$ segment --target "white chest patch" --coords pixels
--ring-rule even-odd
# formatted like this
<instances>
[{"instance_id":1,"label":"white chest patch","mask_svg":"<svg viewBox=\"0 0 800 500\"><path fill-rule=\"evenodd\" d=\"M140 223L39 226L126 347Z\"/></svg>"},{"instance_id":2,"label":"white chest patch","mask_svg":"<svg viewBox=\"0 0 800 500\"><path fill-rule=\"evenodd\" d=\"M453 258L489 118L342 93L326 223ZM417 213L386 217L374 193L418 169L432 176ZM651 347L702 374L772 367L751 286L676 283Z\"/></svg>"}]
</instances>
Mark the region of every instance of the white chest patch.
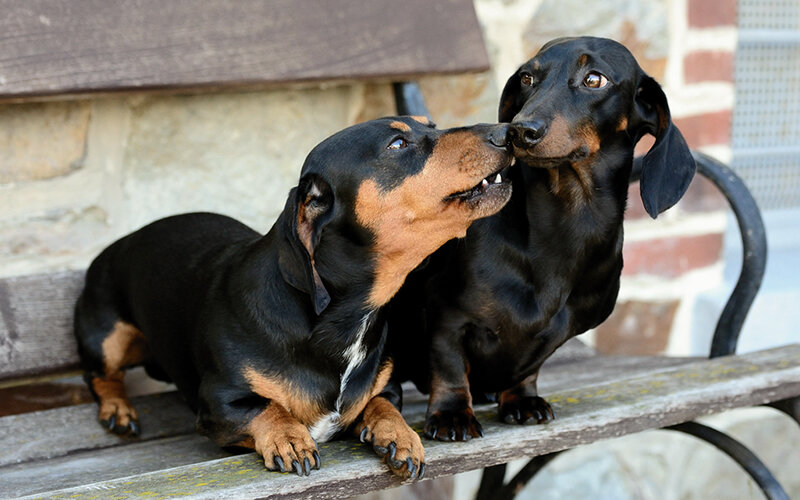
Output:
<instances>
[{"instance_id":1,"label":"white chest patch","mask_svg":"<svg viewBox=\"0 0 800 500\"><path fill-rule=\"evenodd\" d=\"M344 394L347 384L352 373L365 359L367 352L363 345L363 339L369 325L374 311L369 311L362 319L354 342L348 346L343 353L343 357L347 362L347 366L341 376L339 393L335 405L335 410L328 413L323 416L314 424L309 429L310 434L315 441L319 443L327 441L342 428L341 413Z\"/></svg>"}]
</instances>

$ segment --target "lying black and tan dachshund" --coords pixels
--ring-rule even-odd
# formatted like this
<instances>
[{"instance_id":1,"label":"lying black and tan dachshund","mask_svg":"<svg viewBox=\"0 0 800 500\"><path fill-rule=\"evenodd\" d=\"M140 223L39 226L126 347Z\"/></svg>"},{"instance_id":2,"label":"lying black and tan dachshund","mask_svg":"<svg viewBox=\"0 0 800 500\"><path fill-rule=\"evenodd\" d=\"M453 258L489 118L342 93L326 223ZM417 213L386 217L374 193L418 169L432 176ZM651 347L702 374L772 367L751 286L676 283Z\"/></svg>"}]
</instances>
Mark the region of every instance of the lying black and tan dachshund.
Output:
<instances>
[{"instance_id":1,"label":"lying black and tan dachshund","mask_svg":"<svg viewBox=\"0 0 800 500\"><path fill-rule=\"evenodd\" d=\"M607 39L583 37L552 40L510 77L501 96L499 121L511 122L510 137L516 161L508 173L513 185L512 199L498 214L474 223L463 240L452 241L433 255L425 266L413 272L390 306L390 335L397 378L411 378L423 391L431 391L424 434L440 440L466 440L483 434L472 408L472 396L490 394L498 401L500 418L507 423L543 423L555 417L551 407L537 392L537 376L542 363L568 339L598 325L611 313L617 296L622 265L623 221L635 143L647 132L657 137L644 160L640 194L652 218L678 201L695 173L695 163L682 136L672 123L666 97L656 81L644 73L626 47ZM420 369L418 344L429 344L428 370Z\"/></svg>"},{"instance_id":2,"label":"lying black and tan dachshund","mask_svg":"<svg viewBox=\"0 0 800 500\"><path fill-rule=\"evenodd\" d=\"M397 409L399 388L388 383L393 363L384 353L386 330L381 309L401 286L408 272L446 241L463 235L474 220L497 212L510 198L511 186L496 175L513 160L506 144L508 124L486 125L439 131L422 118L394 117L359 124L335 134L314 148L305 161L298 186L291 190L283 212L265 236L226 216L206 213L186 214L159 220L113 243L94 260L87 272L85 287L76 305L75 330L87 382L98 400L100 423L115 433L136 435L140 431L136 412L127 398L123 384L124 369L142 364L153 377L174 382L197 416L197 430L222 446L252 448L262 455L268 469L306 474L321 464L316 444L346 429L369 442L397 475L420 478L424 472L424 451L419 437L405 422Z\"/></svg>"}]
</instances>

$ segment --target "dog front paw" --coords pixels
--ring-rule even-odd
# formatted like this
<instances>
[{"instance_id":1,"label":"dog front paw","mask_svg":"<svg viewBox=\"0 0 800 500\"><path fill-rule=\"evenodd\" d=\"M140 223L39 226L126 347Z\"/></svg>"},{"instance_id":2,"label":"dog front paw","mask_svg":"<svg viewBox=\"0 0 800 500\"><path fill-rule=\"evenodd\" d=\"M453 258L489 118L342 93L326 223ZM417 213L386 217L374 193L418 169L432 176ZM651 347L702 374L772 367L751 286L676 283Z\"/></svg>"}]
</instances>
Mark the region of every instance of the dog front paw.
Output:
<instances>
[{"instance_id":1,"label":"dog front paw","mask_svg":"<svg viewBox=\"0 0 800 500\"><path fill-rule=\"evenodd\" d=\"M250 423L250 431L253 438L253 447L263 458L266 468L273 471L286 472L295 472L298 476L309 475L312 469L320 469L321 461L316 444L307 427L295 419L277 404L272 404Z\"/></svg>"},{"instance_id":2,"label":"dog front paw","mask_svg":"<svg viewBox=\"0 0 800 500\"><path fill-rule=\"evenodd\" d=\"M361 441L365 443L371 443L374 451L383 459L393 473L401 477L415 479L420 479L424 476L426 465L424 448L418 434L410 428L396 408L387 400L381 397L374 397L364 410L364 416L355 429L356 433Z\"/></svg>"},{"instance_id":3,"label":"dog front paw","mask_svg":"<svg viewBox=\"0 0 800 500\"><path fill-rule=\"evenodd\" d=\"M447 410L435 411L429 415L426 419L424 432L427 438L443 441L467 441L473 438L483 437L484 433L481 425L474 415L472 408L467 407L461 410Z\"/></svg>"},{"instance_id":4,"label":"dog front paw","mask_svg":"<svg viewBox=\"0 0 800 500\"><path fill-rule=\"evenodd\" d=\"M527 425L547 423L555 418L552 408L546 400L538 396L511 397L502 398L499 407L499 416L502 421L508 424L520 424Z\"/></svg>"}]
</instances>

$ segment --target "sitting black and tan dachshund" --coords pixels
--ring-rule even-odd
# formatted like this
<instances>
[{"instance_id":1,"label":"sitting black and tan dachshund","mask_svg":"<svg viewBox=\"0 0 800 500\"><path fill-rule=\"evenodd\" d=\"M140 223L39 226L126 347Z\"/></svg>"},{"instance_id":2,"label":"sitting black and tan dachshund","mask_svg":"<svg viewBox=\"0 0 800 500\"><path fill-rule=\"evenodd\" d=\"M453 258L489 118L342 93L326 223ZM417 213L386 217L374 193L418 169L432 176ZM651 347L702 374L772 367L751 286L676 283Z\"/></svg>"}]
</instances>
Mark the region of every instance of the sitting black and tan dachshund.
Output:
<instances>
[{"instance_id":1,"label":"sitting black and tan dachshund","mask_svg":"<svg viewBox=\"0 0 800 500\"><path fill-rule=\"evenodd\" d=\"M553 40L509 78L501 96L499 121L511 122L510 137L516 161L506 174L514 185L512 199L497 215L473 223L464 239L448 243L408 277L407 283L389 306L390 341L398 379L412 379L421 390L430 392L425 431L426 436L446 441L471 439L484 433L472 410L472 397L489 395L498 401L501 421L524 424L546 422L554 417L551 407L537 392L537 377L543 362L566 340L600 324L614 309L622 266L623 221L635 143L647 132L657 139L644 159L640 196L652 218L681 199L696 170L694 161L681 134L672 123L666 97L657 82L643 72L627 48L609 39L583 37ZM421 370L417 345L429 345L428 370Z\"/></svg>"},{"instance_id":2,"label":"sitting black and tan dachshund","mask_svg":"<svg viewBox=\"0 0 800 500\"><path fill-rule=\"evenodd\" d=\"M305 161L298 186L291 190L283 212L265 236L230 218L210 213L185 214L159 220L113 243L96 258L87 271L85 287L76 305L75 330L86 379L98 401L100 423L116 434L139 434L138 416L124 392L124 369L141 364L155 378L174 382L197 416L197 429L221 446L250 448L262 455L267 469L308 474L321 463L316 444L348 429L368 442L398 476L421 477L424 473L424 452L419 436L405 422L396 407L399 388L388 384L393 363L384 353L386 329L381 309L401 286L407 274L448 239L463 236L473 220L496 213L510 198L511 186L496 175L513 160L506 144L508 124L438 130L424 118L399 117L376 120L346 128L315 147Z\"/></svg>"}]
</instances>

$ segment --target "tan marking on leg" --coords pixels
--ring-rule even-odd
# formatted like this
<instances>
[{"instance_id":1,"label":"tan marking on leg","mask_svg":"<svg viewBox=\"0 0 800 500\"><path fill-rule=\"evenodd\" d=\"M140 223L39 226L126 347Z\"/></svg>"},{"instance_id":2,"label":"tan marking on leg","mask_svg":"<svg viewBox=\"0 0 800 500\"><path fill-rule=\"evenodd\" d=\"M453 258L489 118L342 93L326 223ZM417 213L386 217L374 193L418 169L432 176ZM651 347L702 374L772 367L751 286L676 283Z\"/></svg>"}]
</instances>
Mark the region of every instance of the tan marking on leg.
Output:
<instances>
[{"instance_id":1,"label":"tan marking on leg","mask_svg":"<svg viewBox=\"0 0 800 500\"><path fill-rule=\"evenodd\" d=\"M367 429L365 440L372 443L375 450L381 456L395 474L402 477L408 477L412 474L407 465L407 459L410 459L417 472L425 459L425 452L419 435L409 427L400 413L391 402L379 395L370 400L364 410L362 420L356 428L356 435L360 435L363 429ZM391 459L388 454L384 455L376 448L387 449L392 442L396 447L395 459Z\"/></svg>"},{"instance_id":2,"label":"tan marking on leg","mask_svg":"<svg viewBox=\"0 0 800 500\"><path fill-rule=\"evenodd\" d=\"M290 414L283 406L273 400L267 407L247 424L244 430L248 437L241 441L238 445L254 449L262 456L266 467L270 469L277 469L274 457L280 457L288 471L292 469L292 461L296 461L303 465L306 458L313 467L316 462L314 454L318 450L307 427Z\"/></svg>"},{"instance_id":3,"label":"tan marking on leg","mask_svg":"<svg viewBox=\"0 0 800 500\"><path fill-rule=\"evenodd\" d=\"M121 427L125 428L132 422L138 421L138 415L127 396L124 384L124 371L125 367L142 363L147 355L147 346L142 332L132 325L121 321L117 321L112 331L104 340L101 346L104 365L104 377L94 377L91 382L99 403L98 418L101 422L110 422L113 416L115 420L115 427Z\"/></svg>"},{"instance_id":4,"label":"tan marking on leg","mask_svg":"<svg viewBox=\"0 0 800 500\"><path fill-rule=\"evenodd\" d=\"M315 400L311 396L296 389L288 381L261 373L251 367L245 367L243 375L248 382L252 391L260 396L275 402L288 411L290 415L305 425L310 426L317 422L325 412L320 402Z\"/></svg>"},{"instance_id":5,"label":"tan marking on leg","mask_svg":"<svg viewBox=\"0 0 800 500\"><path fill-rule=\"evenodd\" d=\"M616 129L616 131L620 132L626 130L628 126L628 119L626 116L622 116L620 120Z\"/></svg>"},{"instance_id":6,"label":"tan marking on leg","mask_svg":"<svg viewBox=\"0 0 800 500\"><path fill-rule=\"evenodd\" d=\"M371 399L381 393L386 386L391 376L393 368L393 361L387 360L380 367L370 390L362 395L360 399L349 407L342 414L340 419L343 429L347 427L357 419Z\"/></svg>"}]
</instances>

